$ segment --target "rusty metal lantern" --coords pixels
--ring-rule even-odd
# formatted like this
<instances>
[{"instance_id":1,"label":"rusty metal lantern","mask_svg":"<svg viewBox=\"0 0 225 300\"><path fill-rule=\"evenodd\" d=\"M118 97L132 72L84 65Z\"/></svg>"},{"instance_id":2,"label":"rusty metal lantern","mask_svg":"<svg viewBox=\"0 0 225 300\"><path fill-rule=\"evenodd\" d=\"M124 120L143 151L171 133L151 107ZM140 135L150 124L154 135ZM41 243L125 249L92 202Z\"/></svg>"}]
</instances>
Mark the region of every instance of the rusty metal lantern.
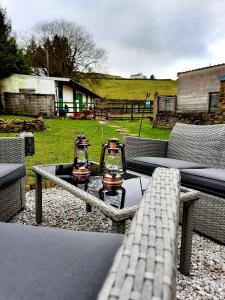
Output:
<instances>
[{"instance_id":1,"label":"rusty metal lantern","mask_svg":"<svg viewBox=\"0 0 225 300\"><path fill-rule=\"evenodd\" d=\"M90 175L90 166L88 158L88 146L90 146L87 139L85 135L80 135L75 138L74 154L74 162L72 174L75 182L78 183L87 183L89 179Z\"/></svg>"},{"instance_id":2,"label":"rusty metal lantern","mask_svg":"<svg viewBox=\"0 0 225 300\"><path fill-rule=\"evenodd\" d=\"M125 145L120 143L118 139L116 138L109 138L107 143L102 145L102 149L100 161L100 172L103 176L102 182L103 184L103 188L109 191L118 188L120 188L123 182L123 180L122 175L126 172L125 157ZM106 152L107 149L107 154Z\"/></svg>"}]
</instances>

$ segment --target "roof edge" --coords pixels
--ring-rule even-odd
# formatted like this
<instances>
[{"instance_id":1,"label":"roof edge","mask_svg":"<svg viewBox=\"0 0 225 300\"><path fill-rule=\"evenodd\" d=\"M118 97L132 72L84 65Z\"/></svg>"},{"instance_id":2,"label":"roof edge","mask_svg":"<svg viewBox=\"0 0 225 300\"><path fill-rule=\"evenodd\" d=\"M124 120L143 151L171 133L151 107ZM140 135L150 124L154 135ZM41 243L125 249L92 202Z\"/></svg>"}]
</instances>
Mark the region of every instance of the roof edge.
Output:
<instances>
[{"instance_id":1,"label":"roof edge","mask_svg":"<svg viewBox=\"0 0 225 300\"><path fill-rule=\"evenodd\" d=\"M188 70L189 71L178 72L177 75L190 72L201 70L212 68L221 66L225 66L225 63L220 63L222 64L213 65L209 66L196 69Z\"/></svg>"}]
</instances>

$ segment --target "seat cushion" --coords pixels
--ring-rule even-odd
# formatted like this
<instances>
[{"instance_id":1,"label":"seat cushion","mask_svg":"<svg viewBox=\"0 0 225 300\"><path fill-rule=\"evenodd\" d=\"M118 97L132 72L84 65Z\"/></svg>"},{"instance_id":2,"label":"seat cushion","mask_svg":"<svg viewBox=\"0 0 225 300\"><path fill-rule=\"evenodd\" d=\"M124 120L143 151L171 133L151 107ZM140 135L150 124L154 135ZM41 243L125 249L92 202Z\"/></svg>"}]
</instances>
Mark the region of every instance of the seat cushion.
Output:
<instances>
[{"instance_id":1,"label":"seat cushion","mask_svg":"<svg viewBox=\"0 0 225 300\"><path fill-rule=\"evenodd\" d=\"M74 299L79 300L96 299L96 296L104 281L111 266L115 254L123 239L123 235L85 232L77 232L70 230L63 230L40 227L27 226L16 224L0 223L0 234L1 238L0 249L0 299L33 300L55 300L60 299L69 300Z\"/></svg>"},{"instance_id":2,"label":"seat cushion","mask_svg":"<svg viewBox=\"0 0 225 300\"><path fill-rule=\"evenodd\" d=\"M156 157L134 157L126 160L126 164L127 168L135 171L150 175L152 175L153 171L158 167L164 167L182 169L191 168L195 169L196 168L204 168L204 166L200 164L193 162L186 161L168 158Z\"/></svg>"},{"instance_id":3,"label":"seat cushion","mask_svg":"<svg viewBox=\"0 0 225 300\"><path fill-rule=\"evenodd\" d=\"M25 176L26 174L26 169L24 164L18 164L4 163L0 163L0 189L2 189L6 187L12 183Z\"/></svg>"},{"instance_id":4,"label":"seat cushion","mask_svg":"<svg viewBox=\"0 0 225 300\"><path fill-rule=\"evenodd\" d=\"M181 182L185 185L189 186L202 191L224 197L225 199L225 170L223 169L206 168L204 169L184 169L180 170L181 172Z\"/></svg>"}]
</instances>

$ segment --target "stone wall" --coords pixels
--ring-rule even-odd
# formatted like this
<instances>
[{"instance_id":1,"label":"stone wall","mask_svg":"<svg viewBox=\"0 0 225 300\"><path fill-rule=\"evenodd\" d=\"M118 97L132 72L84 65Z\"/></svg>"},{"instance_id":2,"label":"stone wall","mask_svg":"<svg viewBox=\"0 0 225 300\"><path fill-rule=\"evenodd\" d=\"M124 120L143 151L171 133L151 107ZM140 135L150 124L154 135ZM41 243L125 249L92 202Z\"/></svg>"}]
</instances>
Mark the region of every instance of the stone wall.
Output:
<instances>
[{"instance_id":1,"label":"stone wall","mask_svg":"<svg viewBox=\"0 0 225 300\"><path fill-rule=\"evenodd\" d=\"M30 132L38 131L42 131L46 128L44 122L42 118L40 118L36 120L29 120L25 121L21 120L1 120L0 118L0 132L3 133L7 133L12 132L16 133L25 131Z\"/></svg>"},{"instance_id":2,"label":"stone wall","mask_svg":"<svg viewBox=\"0 0 225 300\"><path fill-rule=\"evenodd\" d=\"M215 124L215 113L210 113L212 114L206 113L158 113L156 119L153 123L153 127L156 128L165 128L172 129L175 124L179 122L180 123L192 124L199 125L208 125Z\"/></svg>"},{"instance_id":3,"label":"stone wall","mask_svg":"<svg viewBox=\"0 0 225 300\"><path fill-rule=\"evenodd\" d=\"M220 123L225 123L225 80L222 80L220 86L220 93L217 108L216 112L215 123L222 124Z\"/></svg>"},{"instance_id":4,"label":"stone wall","mask_svg":"<svg viewBox=\"0 0 225 300\"><path fill-rule=\"evenodd\" d=\"M55 95L47 94L34 94L14 93L4 93L4 105L5 113L10 114L26 115L31 116L37 116L42 115L46 116L51 117L55 115L54 100L55 102Z\"/></svg>"}]
</instances>

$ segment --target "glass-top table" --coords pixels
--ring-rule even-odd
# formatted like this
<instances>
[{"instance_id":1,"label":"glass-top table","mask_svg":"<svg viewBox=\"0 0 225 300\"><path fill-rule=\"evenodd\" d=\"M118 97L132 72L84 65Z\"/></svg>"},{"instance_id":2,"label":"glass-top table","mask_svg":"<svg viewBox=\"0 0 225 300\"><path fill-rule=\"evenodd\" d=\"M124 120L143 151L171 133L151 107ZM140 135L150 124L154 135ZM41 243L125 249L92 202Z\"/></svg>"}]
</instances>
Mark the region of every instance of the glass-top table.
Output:
<instances>
[{"instance_id":1,"label":"glass-top table","mask_svg":"<svg viewBox=\"0 0 225 300\"><path fill-rule=\"evenodd\" d=\"M86 203L86 211L91 213L92 207L96 208L113 221L111 231L116 232L125 232L126 224L126 220L131 219L134 215L151 178L149 176L128 170L123 179L122 187L112 192L107 191L103 189L102 178L98 172L100 166L96 163L91 163L91 170L90 179L87 184L79 184L74 181L72 174L73 164L69 163L61 163L63 164L46 165L42 165L31 167L35 173L35 193L36 215L36 221L39 225L42 221L42 178L48 179L69 192L73 195ZM193 216L194 202L199 199L199 192L185 187L181 186L180 201L183 205L182 229L181 248L181 272L186 275L190 272L191 256L193 221Z\"/></svg>"},{"instance_id":2,"label":"glass-top table","mask_svg":"<svg viewBox=\"0 0 225 300\"><path fill-rule=\"evenodd\" d=\"M114 189L111 191L103 190L102 177L99 173L99 165L95 163L91 163L91 169L90 178L88 183L76 183L72 174L73 164L67 163L60 164L35 166L32 168L35 173L36 181L36 221L38 224L42 222L42 177L48 179L80 199L86 203L86 209L89 213L93 206L99 209L99 210L113 221L113 226L117 226L126 220L132 218L147 187L150 177L144 176L135 173L131 171L127 172L123 177L123 182L121 188Z\"/></svg>"},{"instance_id":3,"label":"glass-top table","mask_svg":"<svg viewBox=\"0 0 225 300\"><path fill-rule=\"evenodd\" d=\"M136 205L138 205L143 195L149 181L149 178L145 177L129 172L123 175L123 182L121 188L115 188L110 191L103 188L102 177L99 173L97 164L92 163L90 177L87 183L77 183L74 179L72 172L73 167L72 164L68 164L50 165L42 166L42 170L44 170L48 173L58 178L59 178L75 187L76 187L100 199L116 208L122 209Z\"/></svg>"}]
</instances>

